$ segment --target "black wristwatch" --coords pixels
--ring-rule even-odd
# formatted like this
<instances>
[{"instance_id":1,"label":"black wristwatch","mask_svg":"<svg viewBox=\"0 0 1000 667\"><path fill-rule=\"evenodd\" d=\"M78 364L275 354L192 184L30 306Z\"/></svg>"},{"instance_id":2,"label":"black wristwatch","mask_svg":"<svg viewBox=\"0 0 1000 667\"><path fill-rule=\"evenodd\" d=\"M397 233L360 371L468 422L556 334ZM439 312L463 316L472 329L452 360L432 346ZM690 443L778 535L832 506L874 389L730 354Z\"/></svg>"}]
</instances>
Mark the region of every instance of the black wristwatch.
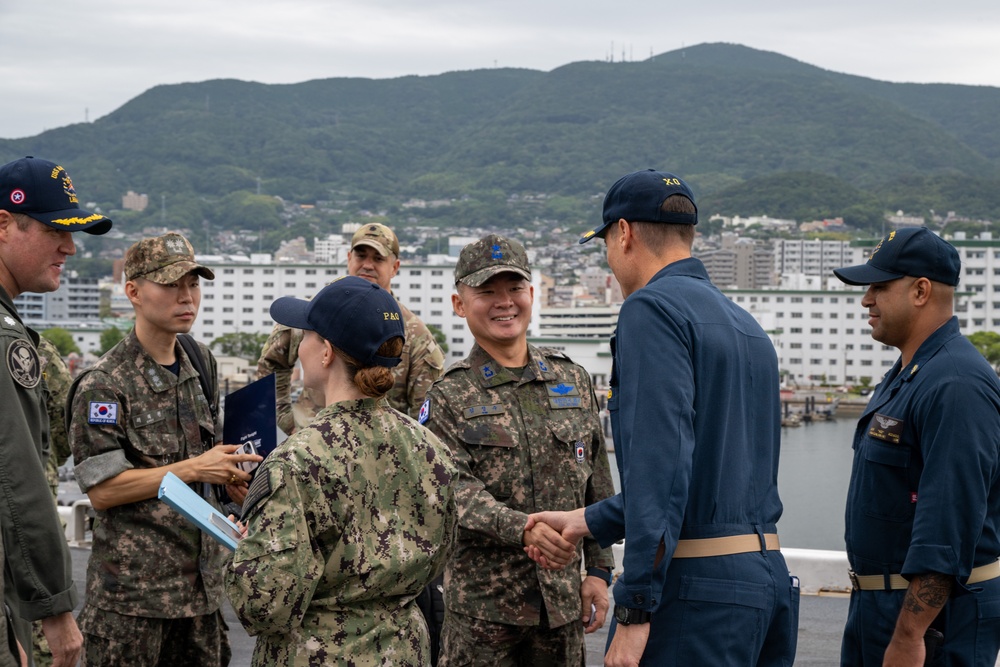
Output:
<instances>
[{"instance_id":1,"label":"black wristwatch","mask_svg":"<svg viewBox=\"0 0 1000 667\"><path fill-rule=\"evenodd\" d=\"M649 611L642 610L616 605L614 612L615 620L621 625L643 624L650 622L651 616Z\"/></svg>"},{"instance_id":2,"label":"black wristwatch","mask_svg":"<svg viewBox=\"0 0 1000 667\"><path fill-rule=\"evenodd\" d=\"M602 579L610 587L612 580L612 573L608 568L600 567L591 567L586 570L587 576L593 576Z\"/></svg>"}]
</instances>

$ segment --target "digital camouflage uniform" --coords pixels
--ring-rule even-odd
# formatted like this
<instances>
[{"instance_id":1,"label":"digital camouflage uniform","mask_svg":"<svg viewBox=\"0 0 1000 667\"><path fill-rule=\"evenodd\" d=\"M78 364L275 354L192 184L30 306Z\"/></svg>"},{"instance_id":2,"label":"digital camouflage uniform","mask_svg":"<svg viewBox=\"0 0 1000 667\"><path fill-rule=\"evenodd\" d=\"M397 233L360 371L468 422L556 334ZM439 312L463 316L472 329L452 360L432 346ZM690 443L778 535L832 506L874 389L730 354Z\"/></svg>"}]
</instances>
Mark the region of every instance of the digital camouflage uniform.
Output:
<instances>
[{"instance_id":1,"label":"digital camouflage uniform","mask_svg":"<svg viewBox=\"0 0 1000 667\"><path fill-rule=\"evenodd\" d=\"M221 602L223 569L227 556L226 549L156 497L97 511L87 577L86 603L78 619L88 645L94 635L114 645L129 641L140 650L148 643L142 636L143 619L187 619L217 614ZM174 347L180 365L179 376L160 366L142 347L134 330L103 356L94 368L78 378L68 427L77 479L83 491L133 468L154 468L197 456L209 449L222 428L213 418L197 373L179 344ZM208 651L222 651L228 663L228 641L223 631L220 648L214 635L203 639ZM215 359L204 345L198 344L212 374L210 386L217 387ZM203 432L212 435L207 445L203 440Z\"/></svg>"},{"instance_id":2,"label":"digital camouflage uniform","mask_svg":"<svg viewBox=\"0 0 1000 667\"><path fill-rule=\"evenodd\" d=\"M477 344L466 359L453 365L429 391L429 428L451 448L460 471L458 501L460 513L458 546L445 571L445 601L447 612L507 626L539 626L545 617L549 629L572 624L581 646L580 655L564 656L555 664L578 664L582 660L581 571L579 557L562 570L549 572L536 565L523 551L523 531L530 513L546 510L574 510L614 494L605 445L589 374L558 351L528 346L529 362L523 370L503 368ZM613 567L611 549L602 550L592 539L582 541L586 567ZM450 664L468 664L449 655Z\"/></svg>"},{"instance_id":3,"label":"digital camouflage uniform","mask_svg":"<svg viewBox=\"0 0 1000 667\"><path fill-rule=\"evenodd\" d=\"M0 625L17 624L23 647L30 647L30 624L19 619L35 620L73 611L76 601L76 590L72 580L71 559L44 473L42 458L48 442L48 420L45 410L41 364L37 350L38 335L22 323L8 293L0 286L0 405L0 492L5 500L0 503L0 523L5 561L3 592L5 601L13 615L0 617ZM4 665L8 657L0 643L0 665Z\"/></svg>"},{"instance_id":4,"label":"digital camouflage uniform","mask_svg":"<svg viewBox=\"0 0 1000 667\"><path fill-rule=\"evenodd\" d=\"M238 546L226 579L227 594L248 633L258 635L252 665L285 665L420 666L429 664L428 631L414 600L428 582L440 573L453 547L457 517L455 493L457 471L446 448L431 433L378 398L337 402L321 411L311 425L293 435L267 457L256 474L243 508L248 534Z\"/></svg>"},{"instance_id":5,"label":"digital camouflage uniform","mask_svg":"<svg viewBox=\"0 0 1000 667\"><path fill-rule=\"evenodd\" d=\"M59 483L58 468L71 454L65 429L65 414L67 393L72 382L69 370L55 345L40 335L38 349L44 382L46 386L46 404L49 421L49 451L46 460L46 477L53 495L53 499L57 500ZM41 621L34 621L32 625L33 633L33 659L36 667L47 667L52 664L52 656L46 639L43 634ZM61 524L65 527L65 521L60 517Z\"/></svg>"},{"instance_id":6,"label":"digital camouflage uniform","mask_svg":"<svg viewBox=\"0 0 1000 667\"><path fill-rule=\"evenodd\" d=\"M386 397L391 407L411 416L417 415L430 387L440 376L444 367L444 356L433 335L422 321L397 300L405 327L405 341L399 365L392 369L396 382ZM295 404L300 413L298 419L293 419L291 396L291 373L298 359L298 350L303 334L302 330L276 324L264 346L258 364L258 375L262 377L275 373L278 426L288 434L295 424L301 427L308 424L321 406L310 390L305 388Z\"/></svg>"},{"instance_id":7,"label":"digital camouflage uniform","mask_svg":"<svg viewBox=\"0 0 1000 667\"><path fill-rule=\"evenodd\" d=\"M66 398L72 382L72 377L66 364L55 345L45 338L40 336L38 350L47 391L46 404L49 420L49 453L47 461L46 475L54 496L57 496L59 483L58 469L71 455L65 425Z\"/></svg>"}]
</instances>

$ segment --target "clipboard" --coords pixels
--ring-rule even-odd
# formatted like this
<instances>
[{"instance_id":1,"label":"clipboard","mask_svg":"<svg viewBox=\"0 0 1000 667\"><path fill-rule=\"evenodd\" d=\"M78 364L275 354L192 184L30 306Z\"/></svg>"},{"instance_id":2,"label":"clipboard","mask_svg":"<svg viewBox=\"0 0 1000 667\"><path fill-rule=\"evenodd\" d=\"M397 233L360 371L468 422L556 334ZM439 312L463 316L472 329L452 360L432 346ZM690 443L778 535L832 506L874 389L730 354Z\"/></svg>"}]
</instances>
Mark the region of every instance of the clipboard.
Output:
<instances>
[{"instance_id":1,"label":"clipboard","mask_svg":"<svg viewBox=\"0 0 1000 667\"><path fill-rule=\"evenodd\" d=\"M173 508L204 532L212 537L233 552L241 538L239 528L224 515L195 492L178 477L170 472L166 472L158 491L158 498Z\"/></svg>"}]
</instances>

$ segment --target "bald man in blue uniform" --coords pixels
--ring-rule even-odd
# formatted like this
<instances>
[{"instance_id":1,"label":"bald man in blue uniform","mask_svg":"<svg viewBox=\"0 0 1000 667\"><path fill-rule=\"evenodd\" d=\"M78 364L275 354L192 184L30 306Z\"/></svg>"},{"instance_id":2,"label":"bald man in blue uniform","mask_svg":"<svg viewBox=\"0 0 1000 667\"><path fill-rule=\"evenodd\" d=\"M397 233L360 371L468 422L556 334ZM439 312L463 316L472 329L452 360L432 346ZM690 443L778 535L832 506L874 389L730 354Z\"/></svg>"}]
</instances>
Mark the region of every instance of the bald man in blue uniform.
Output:
<instances>
[{"instance_id":1,"label":"bald man in blue uniform","mask_svg":"<svg viewBox=\"0 0 1000 667\"><path fill-rule=\"evenodd\" d=\"M868 309L873 339L900 349L901 356L879 384L857 426L853 440L854 461L847 503L845 536L854 587L842 647L842 665L924 665L927 628L944 636L934 664L993 667L1000 649L1000 429L1000 384L995 371L959 330L958 320L952 314L955 287L959 283L960 261L957 250L926 228L898 228L881 240L866 264L834 270L844 283L869 286L861 305Z\"/></svg>"},{"instance_id":2,"label":"bald man in blue uniform","mask_svg":"<svg viewBox=\"0 0 1000 667\"><path fill-rule=\"evenodd\" d=\"M782 510L776 486L780 437L780 414L778 366L774 346L756 321L713 286L702 263L690 254L697 214L690 188L673 174L648 170L624 176L609 190L604 203L604 224L583 238L604 237L609 264L626 294L612 346L614 358L609 402L622 494L571 513L540 513L533 518L557 527L569 541L590 532L602 546L626 539L623 572L614 587L615 617L605 665L660 665L793 665L798 619L798 581L790 575L779 549L776 525Z\"/></svg>"}]
</instances>

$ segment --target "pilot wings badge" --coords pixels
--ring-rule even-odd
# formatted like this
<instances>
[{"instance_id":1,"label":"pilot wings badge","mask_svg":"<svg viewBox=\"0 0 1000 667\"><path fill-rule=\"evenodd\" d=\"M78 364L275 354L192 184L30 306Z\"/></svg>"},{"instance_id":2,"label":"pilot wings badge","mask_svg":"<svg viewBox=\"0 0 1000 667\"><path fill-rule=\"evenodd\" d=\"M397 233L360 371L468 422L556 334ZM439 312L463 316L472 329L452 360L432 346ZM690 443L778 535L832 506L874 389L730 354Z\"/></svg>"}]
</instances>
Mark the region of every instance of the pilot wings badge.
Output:
<instances>
[{"instance_id":1,"label":"pilot wings badge","mask_svg":"<svg viewBox=\"0 0 1000 667\"><path fill-rule=\"evenodd\" d=\"M887 429L899 423L898 420L882 416L877 414L875 418L883 429Z\"/></svg>"},{"instance_id":2,"label":"pilot wings badge","mask_svg":"<svg viewBox=\"0 0 1000 667\"><path fill-rule=\"evenodd\" d=\"M886 442L897 445L901 444L901 437L903 430L903 424L902 420L885 415L876 413L871 423L867 434L871 437Z\"/></svg>"}]
</instances>

